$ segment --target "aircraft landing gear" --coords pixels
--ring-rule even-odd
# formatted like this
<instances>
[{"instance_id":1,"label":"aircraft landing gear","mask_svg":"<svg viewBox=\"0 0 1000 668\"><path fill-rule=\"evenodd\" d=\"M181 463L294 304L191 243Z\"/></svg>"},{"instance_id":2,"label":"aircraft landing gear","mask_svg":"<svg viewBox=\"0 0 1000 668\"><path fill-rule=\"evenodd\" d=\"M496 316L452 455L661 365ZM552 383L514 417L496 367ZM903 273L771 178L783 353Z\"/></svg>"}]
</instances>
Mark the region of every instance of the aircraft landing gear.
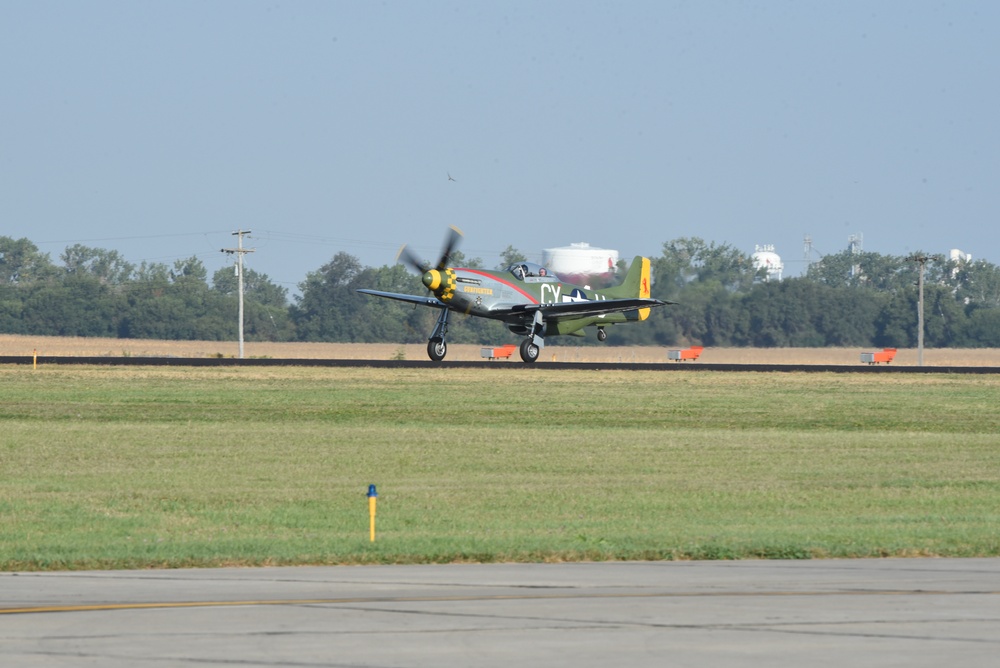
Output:
<instances>
[{"instance_id":1,"label":"aircraft landing gear","mask_svg":"<svg viewBox=\"0 0 1000 668\"><path fill-rule=\"evenodd\" d=\"M427 350L429 358L435 362L439 362L443 360L447 352L447 345L445 339L447 333L449 308L442 309L428 343Z\"/></svg>"},{"instance_id":2,"label":"aircraft landing gear","mask_svg":"<svg viewBox=\"0 0 1000 668\"><path fill-rule=\"evenodd\" d=\"M439 362L443 360L447 352L447 343L443 340L439 340L432 339L428 342L427 349L428 355L431 360L435 362Z\"/></svg>"},{"instance_id":3,"label":"aircraft landing gear","mask_svg":"<svg viewBox=\"0 0 1000 668\"><path fill-rule=\"evenodd\" d=\"M535 311L528 335L522 342L520 346L520 355L522 360L526 363L533 363L537 360L544 345L544 339L545 325L541 311Z\"/></svg>"},{"instance_id":4,"label":"aircraft landing gear","mask_svg":"<svg viewBox=\"0 0 1000 668\"><path fill-rule=\"evenodd\" d=\"M603 327L597 327L597 339L603 343L607 338L607 333Z\"/></svg>"},{"instance_id":5,"label":"aircraft landing gear","mask_svg":"<svg viewBox=\"0 0 1000 668\"><path fill-rule=\"evenodd\" d=\"M540 352L540 348L532 342L532 338L525 338L520 345L520 355L522 360L527 363L532 363L538 360Z\"/></svg>"}]
</instances>

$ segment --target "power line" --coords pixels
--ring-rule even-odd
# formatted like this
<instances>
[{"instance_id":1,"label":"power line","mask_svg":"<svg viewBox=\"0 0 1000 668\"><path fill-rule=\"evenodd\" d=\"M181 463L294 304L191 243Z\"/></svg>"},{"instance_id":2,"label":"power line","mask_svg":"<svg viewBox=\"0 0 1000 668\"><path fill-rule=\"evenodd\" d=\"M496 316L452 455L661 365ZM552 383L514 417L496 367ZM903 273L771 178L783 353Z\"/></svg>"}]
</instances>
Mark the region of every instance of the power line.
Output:
<instances>
[{"instance_id":1,"label":"power line","mask_svg":"<svg viewBox=\"0 0 1000 668\"><path fill-rule=\"evenodd\" d=\"M197 236L203 236L209 234L220 234L225 232L225 230L214 230L201 232L165 234L147 235L137 235L80 239L53 240L34 242L36 245L51 244L78 243L85 243L109 241L137 240L178 237Z\"/></svg>"}]
</instances>

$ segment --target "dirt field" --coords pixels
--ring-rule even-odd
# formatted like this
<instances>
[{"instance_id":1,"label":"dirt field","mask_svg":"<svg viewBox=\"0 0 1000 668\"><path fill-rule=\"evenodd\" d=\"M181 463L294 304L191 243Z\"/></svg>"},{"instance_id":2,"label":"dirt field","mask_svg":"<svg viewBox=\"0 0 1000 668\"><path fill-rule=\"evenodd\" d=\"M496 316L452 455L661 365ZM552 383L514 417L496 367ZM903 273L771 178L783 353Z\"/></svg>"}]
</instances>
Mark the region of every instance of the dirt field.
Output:
<instances>
[{"instance_id":1,"label":"dirt field","mask_svg":"<svg viewBox=\"0 0 1000 668\"><path fill-rule=\"evenodd\" d=\"M168 341L125 339L0 335L0 356L31 356L35 351L40 356L125 356L238 357L238 344L234 342L194 341ZM260 343L247 341L244 345L244 357L263 357L283 359L319 358L324 359L389 359L426 360L425 344ZM706 348L698 361L710 363L811 364L860 364L861 348ZM667 360L667 347L626 347L549 345L544 348L541 360L548 361L675 363ZM931 366L1000 366L1000 349L924 349L924 365ZM449 345L447 360L481 361L481 345ZM901 349L892 364L902 366L917 365L918 357L916 349ZM509 361L521 363L516 351ZM502 359L495 363L508 363Z\"/></svg>"}]
</instances>

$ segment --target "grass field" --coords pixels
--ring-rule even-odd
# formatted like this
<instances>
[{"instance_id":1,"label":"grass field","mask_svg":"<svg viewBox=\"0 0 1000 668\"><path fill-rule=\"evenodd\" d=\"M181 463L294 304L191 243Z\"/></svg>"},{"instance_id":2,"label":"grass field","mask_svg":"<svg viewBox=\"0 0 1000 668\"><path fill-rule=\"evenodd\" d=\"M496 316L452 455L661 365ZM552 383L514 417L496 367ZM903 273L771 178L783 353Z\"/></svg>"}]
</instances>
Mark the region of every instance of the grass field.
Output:
<instances>
[{"instance_id":1,"label":"grass field","mask_svg":"<svg viewBox=\"0 0 1000 668\"><path fill-rule=\"evenodd\" d=\"M323 563L385 563L522 560L875 557L1000 555L1000 376L554 371L520 366L508 373L454 369L373 370L369 369L65 367L0 366L0 570ZM374 482L379 490L377 541L369 542L366 488Z\"/></svg>"}]
</instances>

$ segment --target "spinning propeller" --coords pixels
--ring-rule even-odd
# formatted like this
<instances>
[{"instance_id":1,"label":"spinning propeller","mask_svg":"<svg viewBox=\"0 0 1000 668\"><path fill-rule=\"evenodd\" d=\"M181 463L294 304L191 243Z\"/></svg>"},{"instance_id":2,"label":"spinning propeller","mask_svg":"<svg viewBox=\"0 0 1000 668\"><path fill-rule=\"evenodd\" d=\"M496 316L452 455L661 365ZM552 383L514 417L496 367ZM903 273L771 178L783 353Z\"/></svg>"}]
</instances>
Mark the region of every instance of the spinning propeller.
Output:
<instances>
[{"instance_id":1,"label":"spinning propeller","mask_svg":"<svg viewBox=\"0 0 1000 668\"><path fill-rule=\"evenodd\" d=\"M442 281L442 273L446 270L450 255L454 252L463 234L458 228L451 226L438 262L433 268L410 251L406 245L402 246L397 256L397 262L401 261L414 269L421 274L422 283L438 297L450 287L453 289L453 284L449 286L449 281Z\"/></svg>"}]
</instances>

